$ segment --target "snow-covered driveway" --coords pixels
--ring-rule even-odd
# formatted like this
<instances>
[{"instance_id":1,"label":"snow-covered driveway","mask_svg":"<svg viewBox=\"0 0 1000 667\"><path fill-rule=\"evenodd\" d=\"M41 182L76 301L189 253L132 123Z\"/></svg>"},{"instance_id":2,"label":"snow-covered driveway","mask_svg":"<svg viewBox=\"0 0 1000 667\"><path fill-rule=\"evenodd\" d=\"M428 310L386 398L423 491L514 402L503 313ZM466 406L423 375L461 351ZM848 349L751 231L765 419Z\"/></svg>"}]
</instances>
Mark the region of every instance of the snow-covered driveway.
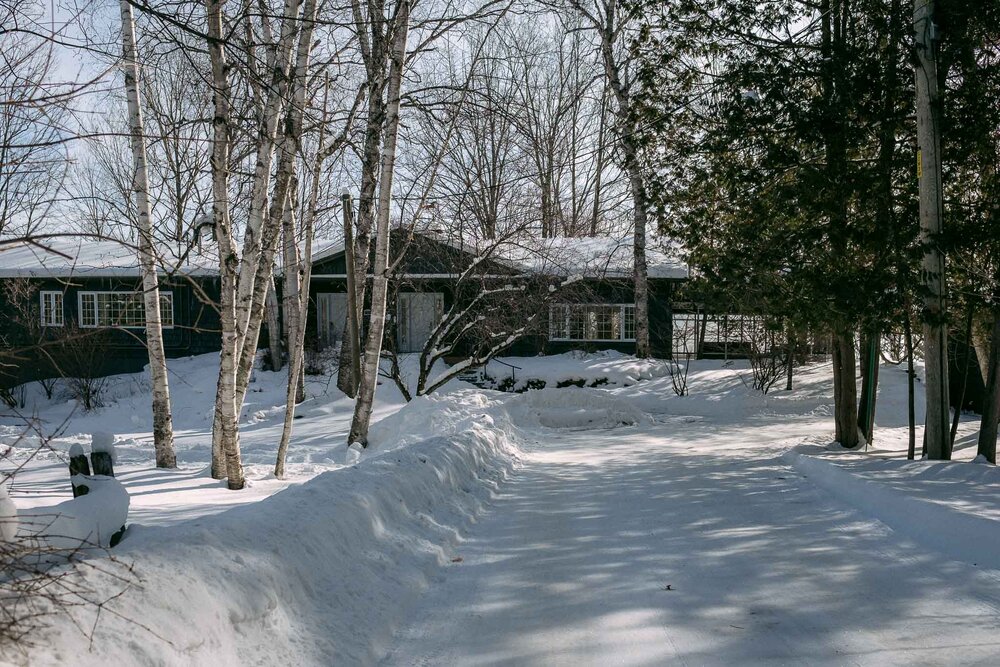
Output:
<instances>
[{"instance_id":1,"label":"snow-covered driveway","mask_svg":"<svg viewBox=\"0 0 1000 667\"><path fill-rule=\"evenodd\" d=\"M727 421L667 418L650 425L598 431L535 429L522 466L458 550L459 557L428 590L410 616L413 624L398 631L385 665L712 665L1000 664L1000 573L951 560L924 549L816 487L779 458L773 440L790 434L749 415ZM789 427L804 435L815 422L803 418Z\"/></svg>"}]
</instances>

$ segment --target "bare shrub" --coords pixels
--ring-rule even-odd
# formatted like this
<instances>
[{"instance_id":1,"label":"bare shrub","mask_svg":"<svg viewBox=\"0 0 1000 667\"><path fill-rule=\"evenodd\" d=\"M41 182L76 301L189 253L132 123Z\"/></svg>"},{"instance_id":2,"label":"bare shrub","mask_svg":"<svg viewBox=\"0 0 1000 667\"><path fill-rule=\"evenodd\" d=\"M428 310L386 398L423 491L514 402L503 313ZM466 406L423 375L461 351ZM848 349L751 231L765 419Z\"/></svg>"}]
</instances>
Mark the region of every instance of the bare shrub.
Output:
<instances>
[{"instance_id":1,"label":"bare shrub","mask_svg":"<svg viewBox=\"0 0 1000 667\"><path fill-rule=\"evenodd\" d=\"M48 400L52 400L59 385L59 378L45 378L39 380L38 383L42 388L45 395Z\"/></svg>"},{"instance_id":2,"label":"bare shrub","mask_svg":"<svg viewBox=\"0 0 1000 667\"><path fill-rule=\"evenodd\" d=\"M671 356L667 363L667 369L673 391L678 396L685 396L689 394L688 381L691 360L697 353L700 335L701 317L681 316L674 318L671 334Z\"/></svg>"},{"instance_id":3,"label":"bare shrub","mask_svg":"<svg viewBox=\"0 0 1000 667\"><path fill-rule=\"evenodd\" d=\"M25 384L21 384L11 388L0 389L0 400L10 408L24 409L26 407L27 393L27 388Z\"/></svg>"},{"instance_id":4,"label":"bare shrub","mask_svg":"<svg viewBox=\"0 0 1000 667\"><path fill-rule=\"evenodd\" d=\"M750 387L765 394L785 375L788 351L782 327L757 318L747 318L744 324L744 337L748 343L747 352L751 370Z\"/></svg>"},{"instance_id":5,"label":"bare shrub","mask_svg":"<svg viewBox=\"0 0 1000 667\"><path fill-rule=\"evenodd\" d=\"M69 397L75 400L84 410L89 411L102 407L108 384L108 377L104 375L104 358L107 353L107 337L101 330L69 329L59 345L62 356L62 373L65 378L65 387Z\"/></svg>"}]
</instances>

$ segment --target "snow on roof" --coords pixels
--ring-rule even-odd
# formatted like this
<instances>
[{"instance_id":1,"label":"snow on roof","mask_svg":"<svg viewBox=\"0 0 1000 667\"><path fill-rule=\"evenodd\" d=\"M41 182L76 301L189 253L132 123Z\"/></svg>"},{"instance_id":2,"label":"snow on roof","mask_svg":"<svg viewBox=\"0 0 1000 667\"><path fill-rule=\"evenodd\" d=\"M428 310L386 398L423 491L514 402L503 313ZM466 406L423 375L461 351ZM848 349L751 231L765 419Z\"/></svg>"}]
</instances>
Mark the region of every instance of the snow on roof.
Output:
<instances>
[{"instance_id":1,"label":"snow on roof","mask_svg":"<svg viewBox=\"0 0 1000 667\"><path fill-rule=\"evenodd\" d=\"M312 258L313 263L323 260L336 255L344 251L345 245L343 240L331 240L315 239L313 243Z\"/></svg>"},{"instance_id":2,"label":"snow on roof","mask_svg":"<svg viewBox=\"0 0 1000 667\"><path fill-rule=\"evenodd\" d=\"M0 277L65 277L80 276L111 277L116 276L131 277L140 275L139 258L136 247L128 243L75 236L47 239L36 244L23 242L0 245ZM160 273L194 276L218 275L218 261L208 253L195 247L189 250L186 246L167 246L161 244L158 248L158 266Z\"/></svg>"},{"instance_id":3,"label":"snow on roof","mask_svg":"<svg viewBox=\"0 0 1000 667\"><path fill-rule=\"evenodd\" d=\"M531 243L520 244L513 252L506 253L508 260L528 271L550 275L593 277L631 277L633 273L633 246L631 237L596 236L592 237L561 237L542 239L533 239ZM682 279L689 277L689 266L679 257L680 249L667 247L660 239L647 240L646 257L649 278Z\"/></svg>"},{"instance_id":4,"label":"snow on roof","mask_svg":"<svg viewBox=\"0 0 1000 667\"><path fill-rule=\"evenodd\" d=\"M474 256L487 254L493 259L520 271L557 276L606 277L631 277L633 273L633 251L632 238L611 236L542 238L520 235L500 240L484 239L454 239L443 234L415 231ZM646 254L648 274L651 278L684 279L689 277L689 267L680 257L681 251L664 239L653 237L647 240ZM313 256L314 262L336 255L344 251L343 240L316 244Z\"/></svg>"}]
</instances>

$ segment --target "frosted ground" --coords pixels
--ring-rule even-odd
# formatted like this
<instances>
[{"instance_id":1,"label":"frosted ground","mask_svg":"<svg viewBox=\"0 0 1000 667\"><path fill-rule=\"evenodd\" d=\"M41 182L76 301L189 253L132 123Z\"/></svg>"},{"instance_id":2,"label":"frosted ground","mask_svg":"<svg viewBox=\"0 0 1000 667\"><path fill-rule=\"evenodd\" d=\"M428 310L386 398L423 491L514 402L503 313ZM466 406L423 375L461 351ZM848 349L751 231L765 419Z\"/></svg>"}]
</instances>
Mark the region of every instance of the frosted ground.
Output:
<instances>
[{"instance_id":1,"label":"frosted ground","mask_svg":"<svg viewBox=\"0 0 1000 667\"><path fill-rule=\"evenodd\" d=\"M31 442L20 442L5 463L26 463L11 489L17 506L29 509L67 498L64 451L96 430L115 433L119 474L132 496L129 533L114 553L141 578L103 614L93 644L66 618L59 618L26 660L32 664L600 665L731 664L998 664L1000 636L1000 477L994 467L969 462L975 449L976 419L962 421L954 463L905 462L905 376L899 368L883 366L875 446L864 455L833 447L829 366L819 363L799 371L795 390L762 396L745 387L741 366L699 361L692 366L690 397L674 397L663 364L609 354L509 360L548 382L608 379L608 385L503 394L452 382L442 394L405 404L389 380L380 385L371 449L350 465L343 447L351 406L327 377L311 378L289 455L289 481L270 476L280 425L284 375L258 372L242 420L250 489L229 493L207 473L215 359L206 357L171 362L179 470L152 469L148 398L142 376L121 376L111 385L114 402L92 414L79 414L66 401L36 398L28 409L55 438L52 449L28 460ZM94 590L111 593L119 582L106 572L87 574ZM17 439L14 419L0 421L6 443ZM94 620L81 610L76 619L85 628Z\"/></svg>"}]
</instances>

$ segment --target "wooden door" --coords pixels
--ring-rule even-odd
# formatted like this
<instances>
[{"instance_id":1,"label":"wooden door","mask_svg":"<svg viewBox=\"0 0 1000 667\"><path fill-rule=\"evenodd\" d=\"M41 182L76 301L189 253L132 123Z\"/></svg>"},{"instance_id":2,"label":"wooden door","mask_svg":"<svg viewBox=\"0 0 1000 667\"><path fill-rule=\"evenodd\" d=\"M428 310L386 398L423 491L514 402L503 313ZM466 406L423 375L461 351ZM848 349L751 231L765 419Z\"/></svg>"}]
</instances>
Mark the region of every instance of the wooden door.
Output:
<instances>
[{"instance_id":1,"label":"wooden door","mask_svg":"<svg viewBox=\"0 0 1000 667\"><path fill-rule=\"evenodd\" d=\"M420 352L443 315L443 293L400 293L397 298L397 340L399 352Z\"/></svg>"}]
</instances>

